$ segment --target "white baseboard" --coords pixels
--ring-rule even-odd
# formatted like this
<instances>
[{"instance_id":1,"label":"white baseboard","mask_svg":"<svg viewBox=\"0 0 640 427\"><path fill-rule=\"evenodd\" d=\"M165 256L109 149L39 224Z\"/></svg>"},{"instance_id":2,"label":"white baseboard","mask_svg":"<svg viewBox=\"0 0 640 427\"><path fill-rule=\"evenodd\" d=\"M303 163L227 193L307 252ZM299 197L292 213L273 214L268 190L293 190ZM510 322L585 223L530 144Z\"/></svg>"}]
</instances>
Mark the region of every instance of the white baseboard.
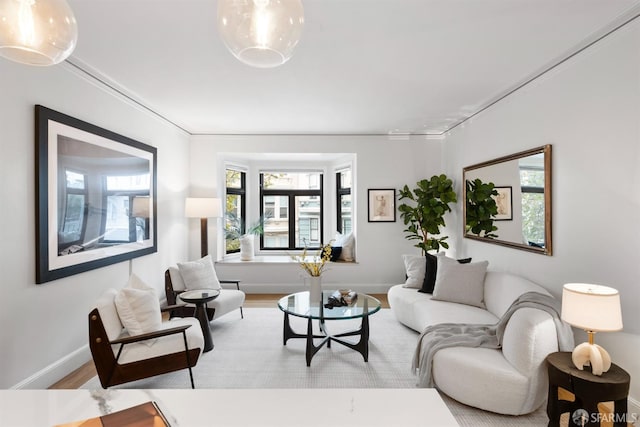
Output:
<instances>
[{"instance_id":1,"label":"white baseboard","mask_svg":"<svg viewBox=\"0 0 640 427\"><path fill-rule=\"evenodd\" d=\"M302 284L298 283L278 283L280 284L266 283L262 284L258 283L240 283L241 290L248 294L276 294L293 293L309 289ZM334 283L323 283L322 286L324 290L337 289L343 289L347 288L358 292L370 294L386 294L388 290L392 285L386 284L356 284Z\"/></svg>"},{"instance_id":2,"label":"white baseboard","mask_svg":"<svg viewBox=\"0 0 640 427\"><path fill-rule=\"evenodd\" d=\"M91 360L90 347L86 345L82 347L32 375L19 383L11 387L11 389L46 389L55 383Z\"/></svg>"}]
</instances>

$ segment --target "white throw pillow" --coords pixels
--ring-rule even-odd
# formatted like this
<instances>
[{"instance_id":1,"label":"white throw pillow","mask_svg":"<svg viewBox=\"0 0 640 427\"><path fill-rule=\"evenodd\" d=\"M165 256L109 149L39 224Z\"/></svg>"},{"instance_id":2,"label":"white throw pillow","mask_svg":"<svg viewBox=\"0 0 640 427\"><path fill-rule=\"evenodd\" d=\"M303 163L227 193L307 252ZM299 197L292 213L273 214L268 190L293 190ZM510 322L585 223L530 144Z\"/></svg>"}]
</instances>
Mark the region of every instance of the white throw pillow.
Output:
<instances>
[{"instance_id":1,"label":"white throw pillow","mask_svg":"<svg viewBox=\"0 0 640 427\"><path fill-rule=\"evenodd\" d=\"M403 286L403 287L420 289L422 286L424 281L426 270L426 256L406 255L402 255L405 267L405 271L407 278Z\"/></svg>"},{"instance_id":2,"label":"white throw pillow","mask_svg":"<svg viewBox=\"0 0 640 427\"><path fill-rule=\"evenodd\" d=\"M346 235L337 232L336 234L334 246L338 247L342 247L341 253L338 259L346 261L354 261L355 255L354 253L355 249L355 238L352 232Z\"/></svg>"},{"instance_id":3,"label":"white throw pillow","mask_svg":"<svg viewBox=\"0 0 640 427\"><path fill-rule=\"evenodd\" d=\"M161 327L162 319L159 301L157 296L155 290L147 285L134 274L130 278L127 287L119 290L115 297L115 303L118 314L122 324L126 328L130 335L138 335L159 330ZM150 346L156 341L154 340L148 340L142 342Z\"/></svg>"},{"instance_id":4,"label":"white throw pillow","mask_svg":"<svg viewBox=\"0 0 640 427\"><path fill-rule=\"evenodd\" d=\"M214 268L212 259L210 255L208 255L196 261L178 263L177 265L185 285L186 289L190 290L213 289L222 289Z\"/></svg>"},{"instance_id":5,"label":"white throw pillow","mask_svg":"<svg viewBox=\"0 0 640 427\"><path fill-rule=\"evenodd\" d=\"M485 308L484 299L484 280L489 261L478 262L465 264L460 264L457 260L442 256L437 258L437 269L435 286L431 299L458 303Z\"/></svg>"}]
</instances>

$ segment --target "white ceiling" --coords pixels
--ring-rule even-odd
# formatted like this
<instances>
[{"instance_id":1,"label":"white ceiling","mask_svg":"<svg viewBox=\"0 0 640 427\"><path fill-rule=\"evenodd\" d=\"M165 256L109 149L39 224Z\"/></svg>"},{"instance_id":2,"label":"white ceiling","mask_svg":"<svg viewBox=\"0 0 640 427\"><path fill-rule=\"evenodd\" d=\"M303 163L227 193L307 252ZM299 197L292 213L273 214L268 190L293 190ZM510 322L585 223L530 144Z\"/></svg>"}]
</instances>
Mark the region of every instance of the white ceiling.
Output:
<instances>
[{"instance_id":1,"label":"white ceiling","mask_svg":"<svg viewBox=\"0 0 640 427\"><path fill-rule=\"evenodd\" d=\"M79 43L69 62L105 82L192 134L376 134L403 133L439 135L640 13L640 0L304 0L305 22L302 38L292 59L281 67L266 69L251 68L231 56L216 32L216 0L69 0L79 25Z\"/></svg>"}]
</instances>

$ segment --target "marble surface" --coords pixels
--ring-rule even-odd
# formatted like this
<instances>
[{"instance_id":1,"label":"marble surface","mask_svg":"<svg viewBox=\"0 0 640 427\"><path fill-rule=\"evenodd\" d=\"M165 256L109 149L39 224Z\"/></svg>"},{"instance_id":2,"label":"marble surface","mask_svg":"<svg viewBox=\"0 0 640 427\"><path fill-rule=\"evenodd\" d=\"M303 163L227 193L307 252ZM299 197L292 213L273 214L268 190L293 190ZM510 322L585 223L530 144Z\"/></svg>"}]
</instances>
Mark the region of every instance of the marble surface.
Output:
<instances>
[{"instance_id":1,"label":"marble surface","mask_svg":"<svg viewBox=\"0 0 640 427\"><path fill-rule=\"evenodd\" d=\"M37 427L52 426L95 417L124 409L149 401L155 401L173 427L227 426L231 427L266 426L379 426L400 425L407 427L427 425L437 427L458 426L452 414L434 389L221 389L196 390L6 390L0 391L0 425L10 427Z\"/></svg>"}]
</instances>

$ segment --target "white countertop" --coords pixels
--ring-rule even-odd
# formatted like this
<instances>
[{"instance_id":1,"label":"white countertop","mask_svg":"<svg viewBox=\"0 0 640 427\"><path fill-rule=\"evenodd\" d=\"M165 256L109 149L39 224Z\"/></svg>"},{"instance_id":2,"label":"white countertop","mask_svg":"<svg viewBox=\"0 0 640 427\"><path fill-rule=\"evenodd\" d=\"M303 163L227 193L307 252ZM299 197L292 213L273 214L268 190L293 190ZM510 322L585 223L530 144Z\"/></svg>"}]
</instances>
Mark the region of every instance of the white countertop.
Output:
<instances>
[{"instance_id":1,"label":"white countertop","mask_svg":"<svg viewBox=\"0 0 640 427\"><path fill-rule=\"evenodd\" d=\"M155 401L166 416L172 427L206 427L294 426L298 427L317 426L381 427L396 426L410 427L415 426L446 427L459 426L435 389L217 389L195 390L4 390L0 391L0 425L7 427L47 427L95 417L127 408L149 401Z\"/></svg>"}]
</instances>

